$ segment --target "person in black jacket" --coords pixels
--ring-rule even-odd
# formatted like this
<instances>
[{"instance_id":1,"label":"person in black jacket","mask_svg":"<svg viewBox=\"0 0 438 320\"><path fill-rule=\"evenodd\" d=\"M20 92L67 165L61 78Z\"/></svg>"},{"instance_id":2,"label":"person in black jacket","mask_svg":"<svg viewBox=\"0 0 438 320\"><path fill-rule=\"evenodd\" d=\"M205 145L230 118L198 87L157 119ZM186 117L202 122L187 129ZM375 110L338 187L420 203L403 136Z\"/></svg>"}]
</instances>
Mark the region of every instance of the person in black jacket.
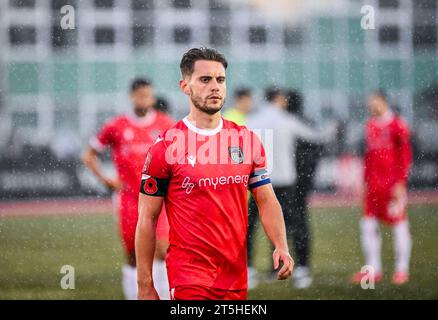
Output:
<instances>
[{"instance_id":1,"label":"person in black jacket","mask_svg":"<svg viewBox=\"0 0 438 320\"><path fill-rule=\"evenodd\" d=\"M310 270L311 234L309 227L309 214L307 204L308 196L314 185L314 178L318 163L323 151L323 146L315 143L299 139L296 146L296 166L297 178L293 190L293 196L291 200L292 214L290 221L286 221L286 225L288 236L292 235L294 245L296 266L293 278L295 287L300 288L306 288L310 286L312 282ZM305 121L303 114L303 100L300 92L290 89L287 93L288 111Z\"/></svg>"}]
</instances>

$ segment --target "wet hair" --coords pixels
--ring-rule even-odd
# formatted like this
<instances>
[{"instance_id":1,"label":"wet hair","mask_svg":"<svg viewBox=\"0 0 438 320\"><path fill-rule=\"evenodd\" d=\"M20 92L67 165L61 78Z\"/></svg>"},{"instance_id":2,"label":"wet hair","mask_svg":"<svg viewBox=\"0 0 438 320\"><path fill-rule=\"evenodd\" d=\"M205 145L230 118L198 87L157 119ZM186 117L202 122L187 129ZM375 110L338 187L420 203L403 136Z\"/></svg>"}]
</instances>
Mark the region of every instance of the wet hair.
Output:
<instances>
[{"instance_id":1,"label":"wet hair","mask_svg":"<svg viewBox=\"0 0 438 320\"><path fill-rule=\"evenodd\" d=\"M379 97L386 102L388 102L388 97L386 91L383 89L379 88L379 89L372 91L371 94L372 95Z\"/></svg>"},{"instance_id":2,"label":"wet hair","mask_svg":"<svg viewBox=\"0 0 438 320\"><path fill-rule=\"evenodd\" d=\"M265 89L264 96L265 100L268 102L273 102L278 96L283 94L283 92L280 88L273 86Z\"/></svg>"},{"instance_id":3,"label":"wet hair","mask_svg":"<svg viewBox=\"0 0 438 320\"><path fill-rule=\"evenodd\" d=\"M245 87L241 87L237 89L236 89L234 93L234 97L237 99L239 99L243 97L250 97L252 94L251 89Z\"/></svg>"},{"instance_id":4,"label":"wet hair","mask_svg":"<svg viewBox=\"0 0 438 320\"><path fill-rule=\"evenodd\" d=\"M194 66L195 62L201 60L216 61L221 63L226 70L228 63L224 55L218 51L214 49L205 47L201 47L199 48L193 48L186 52L183 56L180 63L180 68L182 76L191 76L194 70Z\"/></svg>"},{"instance_id":5,"label":"wet hair","mask_svg":"<svg viewBox=\"0 0 438 320\"><path fill-rule=\"evenodd\" d=\"M132 81L130 89L131 93L135 91L140 88L145 87L153 85L152 84L150 80L145 78L136 78Z\"/></svg>"},{"instance_id":6,"label":"wet hair","mask_svg":"<svg viewBox=\"0 0 438 320\"><path fill-rule=\"evenodd\" d=\"M301 93L297 90L288 90L286 93L286 97L288 106L287 107L287 111L288 111L293 114L302 115L303 113L303 98Z\"/></svg>"},{"instance_id":7,"label":"wet hair","mask_svg":"<svg viewBox=\"0 0 438 320\"><path fill-rule=\"evenodd\" d=\"M170 106L168 102L168 100L163 97L157 97L156 100L155 109L165 113L170 113Z\"/></svg>"}]
</instances>

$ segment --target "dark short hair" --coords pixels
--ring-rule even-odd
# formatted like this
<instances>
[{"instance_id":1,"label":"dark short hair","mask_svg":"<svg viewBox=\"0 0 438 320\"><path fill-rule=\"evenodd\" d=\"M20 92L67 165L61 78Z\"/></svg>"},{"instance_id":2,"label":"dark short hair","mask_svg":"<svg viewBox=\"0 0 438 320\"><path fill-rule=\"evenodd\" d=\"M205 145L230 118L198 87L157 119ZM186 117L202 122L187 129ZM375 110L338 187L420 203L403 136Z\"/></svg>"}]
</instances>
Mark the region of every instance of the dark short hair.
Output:
<instances>
[{"instance_id":1,"label":"dark short hair","mask_svg":"<svg viewBox=\"0 0 438 320\"><path fill-rule=\"evenodd\" d=\"M224 55L218 51L214 49L205 47L201 47L199 48L193 48L186 52L183 56L180 63L180 68L182 76L191 75L194 70L194 66L195 62L201 60L216 61L221 63L226 70L228 63Z\"/></svg>"},{"instance_id":2,"label":"dark short hair","mask_svg":"<svg viewBox=\"0 0 438 320\"><path fill-rule=\"evenodd\" d=\"M371 92L371 95L377 96L379 97L386 102L388 102L388 96L385 90L380 88Z\"/></svg>"},{"instance_id":3,"label":"dark short hair","mask_svg":"<svg viewBox=\"0 0 438 320\"><path fill-rule=\"evenodd\" d=\"M252 93L251 89L244 87L240 87L235 90L234 95L236 99L239 99L243 97L249 97L253 94Z\"/></svg>"},{"instance_id":4,"label":"dark short hair","mask_svg":"<svg viewBox=\"0 0 438 320\"><path fill-rule=\"evenodd\" d=\"M133 92L138 89L144 87L151 86L152 84L150 80L145 78L136 78L132 81L130 89L132 93Z\"/></svg>"},{"instance_id":5,"label":"dark short hair","mask_svg":"<svg viewBox=\"0 0 438 320\"><path fill-rule=\"evenodd\" d=\"M158 97L156 98L155 109L160 111L162 112L169 113L170 111L170 107L169 103L167 99L163 97Z\"/></svg>"},{"instance_id":6,"label":"dark short hair","mask_svg":"<svg viewBox=\"0 0 438 320\"><path fill-rule=\"evenodd\" d=\"M264 96L265 100L269 102L271 102L275 100L279 95L283 94L283 92L279 87L273 86L265 89Z\"/></svg>"},{"instance_id":7,"label":"dark short hair","mask_svg":"<svg viewBox=\"0 0 438 320\"><path fill-rule=\"evenodd\" d=\"M293 89L286 91L286 98L288 106L287 107L287 111L288 111L293 114L296 114L301 116L303 112L303 97L300 91Z\"/></svg>"}]
</instances>

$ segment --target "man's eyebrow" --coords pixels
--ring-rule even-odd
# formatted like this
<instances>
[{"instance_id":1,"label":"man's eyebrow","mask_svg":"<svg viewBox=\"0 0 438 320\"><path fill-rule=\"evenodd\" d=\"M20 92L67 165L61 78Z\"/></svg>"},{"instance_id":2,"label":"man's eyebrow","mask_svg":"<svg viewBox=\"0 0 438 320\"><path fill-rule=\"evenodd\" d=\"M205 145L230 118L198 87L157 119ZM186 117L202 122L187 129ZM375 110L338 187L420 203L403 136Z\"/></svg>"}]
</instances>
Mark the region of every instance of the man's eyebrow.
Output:
<instances>
[{"instance_id":1,"label":"man's eyebrow","mask_svg":"<svg viewBox=\"0 0 438 320\"><path fill-rule=\"evenodd\" d=\"M202 75L198 77L201 78L210 78L210 79L214 77L210 75ZM216 76L215 78L225 78L225 75L218 75L220 76Z\"/></svg>"}]
</instances>

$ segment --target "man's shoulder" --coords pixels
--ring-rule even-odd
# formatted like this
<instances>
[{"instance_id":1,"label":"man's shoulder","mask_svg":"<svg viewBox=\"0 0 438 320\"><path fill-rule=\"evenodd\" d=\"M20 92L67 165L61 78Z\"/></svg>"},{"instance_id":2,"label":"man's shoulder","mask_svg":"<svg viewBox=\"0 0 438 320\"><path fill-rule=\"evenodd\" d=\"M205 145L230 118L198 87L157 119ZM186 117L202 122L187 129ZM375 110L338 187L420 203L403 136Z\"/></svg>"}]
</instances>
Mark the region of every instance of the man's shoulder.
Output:
<instances>
[{"instance_id":1,"label":"man's shoulder","mask_svg":"<svg viewBox=\"0 0 438 320\"><path fill-rule=\"evenodd\" d=\"M169 118L165 118L173 123L172 124L168 129L166 129L163 133L163 135L168 132L172 130L178 129L179 130L184 130L184 132L187 128L187 127L184 123L182 119L177 121L174 120L168 116L167 117Z\"/></svg>"},{"instance_id":2,"label":"man's shoulder","mask_svg":"<svg viewBox=\"0 0 438 320\"><path fill-rule=\"evenodd\" d=\"M237 124L235 121L222 117L223 124L223 128L236 128L236 129L241 127L241 125Z\"/></svg>"},{"instance_id":3,"label":"man's shoulder","mask_svg":"<svg viewBox=\"0 0 438 320\"><path fill-rule=\"evenodd\" d=\"M399 115L395 115L393 120L392 123L392 124L396 129L407 130L409 129L409 125L407 121L404 118Z\"/></svg>"},{"instance_id":4,"label":"man's shoulder","mask_svg":"<svg viewBox=\"0 0 438 320\"><path fill-rule=\"evenodd\" d=\"M187 127L182 120L178 120L180 121L175 122L168 128L161 133L156 143L159 142L166 147L170 144L176 139L186 134L187 130Z\"/></svg>"},{"instance_id":5,"label":"man's shoulder","mask_svg":"<svg viewBox=\"0 0 438 320\"><path fill-rule=\"evenodd\" d=\"M109 121L113 122L122 123L126 123L130 120L128 119L129 115L126 113L120 113L122 114L118 114L109 119Z\"/></svg>"},{"instance_id":6,"label":"man's shoulder","mask_svg":"<svg viewBox=\"0 0 438 320\"><path fill-rule=\"evenodd\" d=\"M365 127L370 127L374 125L377 125L378 123L378 121L375 117L371 116L369 117L365 120Z\"/></svg>"},{"instance_id":7,"label":"man's shoulder","mask_svg":"<svg viewBox=\"0 0 438 320\"><path fill-rule=\"evenodd\" d=\"M158 123L162 123L164 122L167 124L171 124L171 125L175 124L175 120L169 115L168 114L158 110L155 111L157 115L156 120Z\"/></svg>"},{"instance_id":8,"label":"man's shoulder","mask_svg":"<svg viewBox=\"0 0 438 320\"><path fill-rule=\"evenodd\" d=\"M127 120L127 115L123 114L119 114L108 119L101 125L101 128L111 129L115 130L114 129L122 128L128 125L129 123L128 118Z\"/></svg>"},{"instance_id":9,"label":"man's shoulder","mask_svg":"<svg viewBox=\"0 0 438 320\"><path fill-rule=\"evenodd\" d=\"M223 129L230 130L236 130L240 133L251 132L251 130L245 125L240 125L233 121L228 119L222 118L223 120Z\"/></svg>"}]
</instances>

